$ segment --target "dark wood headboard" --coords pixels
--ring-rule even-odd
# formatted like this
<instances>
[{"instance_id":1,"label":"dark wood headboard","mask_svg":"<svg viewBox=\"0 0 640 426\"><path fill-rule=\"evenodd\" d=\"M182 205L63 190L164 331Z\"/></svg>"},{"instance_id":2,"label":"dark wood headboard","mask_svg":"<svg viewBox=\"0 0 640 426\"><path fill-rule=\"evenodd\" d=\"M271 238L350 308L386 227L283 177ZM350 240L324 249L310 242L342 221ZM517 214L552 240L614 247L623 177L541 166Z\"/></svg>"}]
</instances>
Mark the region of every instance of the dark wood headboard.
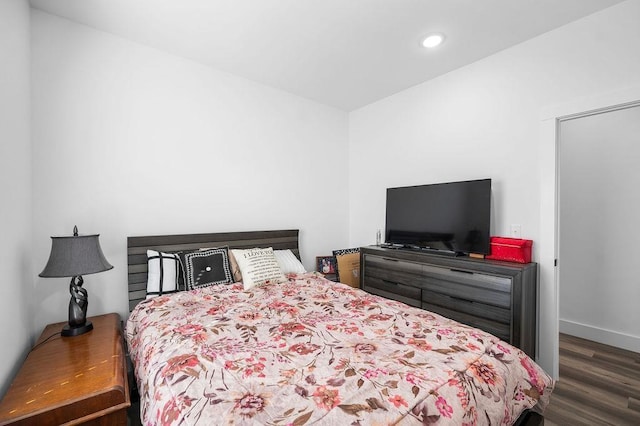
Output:
<instances>
[{"instance_id":1,"label":"dark wood headboard","mask_svg":"<svg viewBox=\"0 0 640 426\"><path fill-rule=\"evenodd\" d=\"M128 272L129 312L139 303L146 298L147 272L147 257L146 253L147 249L171 253L186 250L204 248L228 246L229 248L244 249L258 247L271 247L275 250L289 249L300 259L298 240L299 230L277 230L273 231L261 231L193 234L127 237Z\"/></svg>"}]
</instances>

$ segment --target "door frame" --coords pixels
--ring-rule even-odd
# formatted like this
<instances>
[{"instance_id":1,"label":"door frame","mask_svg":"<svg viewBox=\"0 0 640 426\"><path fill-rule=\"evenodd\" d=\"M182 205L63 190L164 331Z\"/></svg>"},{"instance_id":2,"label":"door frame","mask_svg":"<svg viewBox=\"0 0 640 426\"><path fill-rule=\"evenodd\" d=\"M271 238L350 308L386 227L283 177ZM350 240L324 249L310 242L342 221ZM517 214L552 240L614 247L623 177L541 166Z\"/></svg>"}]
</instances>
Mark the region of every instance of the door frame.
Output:
<instances>
[{"instance_id":1,"label":"door frame","mask_svg":"<svg viewBox=\"0 0 640 426\"><path fill-rule=\"evenodd\" d=\"M558 219L558 159L559 125L561 121L627 107L640 102L640 87L633 87L624 89L592 95L564 103L543 108L540 115L539 173L540 191L540 226L539 257L538 261L540 273L538 307L538 348L537 361L556 380L559 376L559 293L558 270L559 266L558 251L559 244Z\"/></svg>"}]
</instances>

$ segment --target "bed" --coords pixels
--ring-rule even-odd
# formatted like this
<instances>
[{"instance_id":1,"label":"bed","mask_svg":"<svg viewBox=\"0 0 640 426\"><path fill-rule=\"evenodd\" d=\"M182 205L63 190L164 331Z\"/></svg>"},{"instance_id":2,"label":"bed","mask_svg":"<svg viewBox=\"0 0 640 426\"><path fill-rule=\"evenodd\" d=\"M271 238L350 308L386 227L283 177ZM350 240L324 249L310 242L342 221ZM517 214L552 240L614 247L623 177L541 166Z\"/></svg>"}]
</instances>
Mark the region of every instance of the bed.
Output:
<instances>
[{"instance_id":1,"label":"bed","mask_svg":"<svg viewBox=\"0 0 640 426\"><path fill-rule=\"evenodd\" d=\"M130 311L125 334L141 398L141 419L143 424L254 424L277 425L329 424L342 425L407 424L511 424L521 421L534 410L541 412L547 404L554 381L522 351L485 332L423 310L363 292L340 283L331 282L318 273L289 273L282 279L245 290L242 283L222 284L145 299L147 250L177 251L207 247L270 247L290 251L299 257L297 230L169 236L135 237L128 238Z\"/></svg>"}]
</instances>

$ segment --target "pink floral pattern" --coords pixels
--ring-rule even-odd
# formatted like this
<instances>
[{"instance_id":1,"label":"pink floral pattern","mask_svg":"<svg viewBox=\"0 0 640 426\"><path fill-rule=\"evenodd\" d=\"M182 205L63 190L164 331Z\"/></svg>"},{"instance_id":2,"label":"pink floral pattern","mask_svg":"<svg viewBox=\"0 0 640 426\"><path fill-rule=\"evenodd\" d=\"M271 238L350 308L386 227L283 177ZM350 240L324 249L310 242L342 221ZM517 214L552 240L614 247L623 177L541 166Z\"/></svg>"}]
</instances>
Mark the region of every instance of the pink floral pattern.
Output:
<instances>
[{"instance_id":1,"label":"pink floral pattern","mask_svg":"<svg viewBox=\"0 0 640 426\"><path fill-rule=\"evenodd\" d=\"M510 424L525 408L545 409L553 384L552 379L523 352L489 334L428 312L326 280L319 273L290 275L286 283L271 283L244 291L241 285L219 285L147 300L136 306L127 323L126 336L136 372L142 402L141 416L144 425L213 424L242 424L297 425L312 424Z\"/></svg>"}]
</instances>

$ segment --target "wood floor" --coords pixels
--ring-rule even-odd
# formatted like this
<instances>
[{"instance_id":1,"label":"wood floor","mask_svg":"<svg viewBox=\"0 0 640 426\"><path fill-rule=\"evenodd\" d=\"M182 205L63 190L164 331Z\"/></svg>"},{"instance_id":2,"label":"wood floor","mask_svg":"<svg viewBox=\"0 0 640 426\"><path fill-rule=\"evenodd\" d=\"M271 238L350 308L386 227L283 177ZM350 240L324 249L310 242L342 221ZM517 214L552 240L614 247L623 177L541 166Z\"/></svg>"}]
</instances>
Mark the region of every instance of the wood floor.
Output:
<instances>
[{"instance_id":1,"label":"wood floor","mask_svg":"<svg viewBox=\"0 0 640 426\"><path fill-rule=\"evenodd\" d=\"M546 426L567 425L640 425L640 354L567 335L560 334L560 362L559 379L551 396L551 401L544 414Z\"/></svg>"}]
</instances>

